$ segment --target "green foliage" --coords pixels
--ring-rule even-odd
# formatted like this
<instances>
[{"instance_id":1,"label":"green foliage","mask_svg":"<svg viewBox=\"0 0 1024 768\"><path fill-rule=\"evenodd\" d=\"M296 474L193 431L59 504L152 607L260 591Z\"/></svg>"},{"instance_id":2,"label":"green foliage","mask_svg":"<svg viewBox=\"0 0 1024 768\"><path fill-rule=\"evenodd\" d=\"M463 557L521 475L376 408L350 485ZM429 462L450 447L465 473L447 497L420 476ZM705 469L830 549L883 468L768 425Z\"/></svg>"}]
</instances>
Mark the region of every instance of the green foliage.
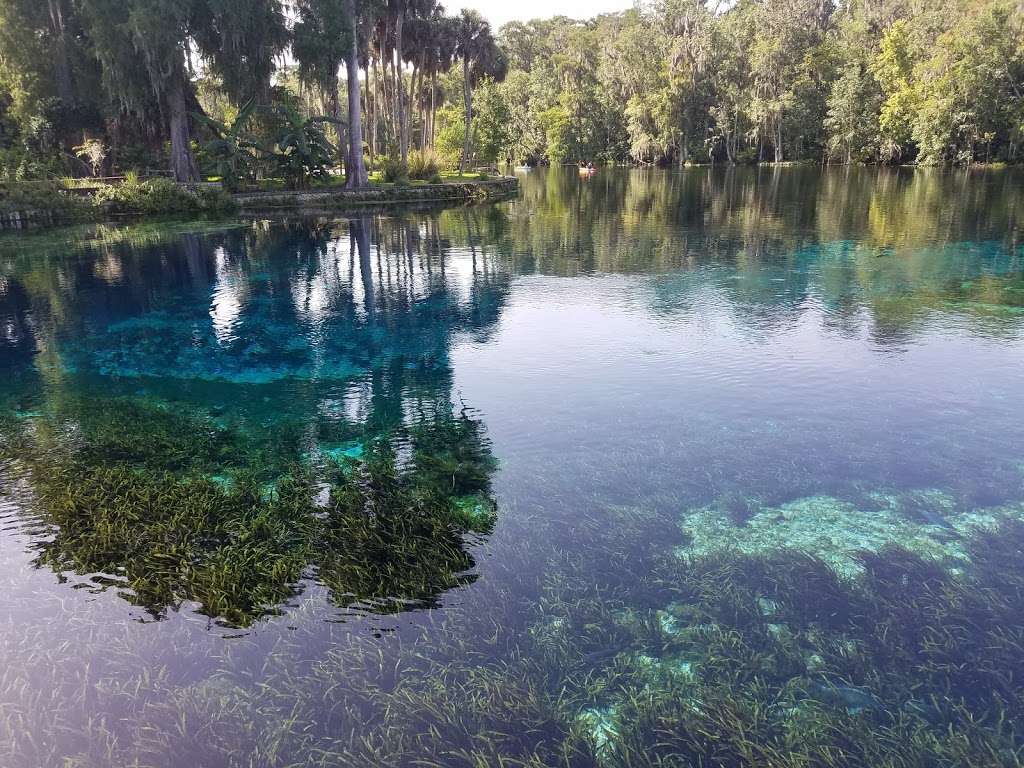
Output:
<instances>
[{"instance_id":1,"label":"green foliage","mask_svg":"<svg viewBox=\"0 0 1024 768\"><path fill-rule=\"evenodd\" d=\"M1019 7L996 0L940 6L932 2L910 17L901 6L853 7L841 14L808 0L788 4L740 2L717 14L698 2L684 1L646 5L640 10L599 17L584 25L563 19L514 25L503 38L513 68L500 89L501 105L488 104L489 86L479 88L479 124L502 154L514 154L518 161L543 156L554 162L599 159L665 163L712 159L735 163L829 158L842 162L907 161L970 163L979 160L1020 159L1024 80L1021 45L1023 15Z\"/></svg>"},{"instance_id":2,"label":"green foliage","mask_svg":"<svg viewBox=\"0 0 1024 768\"><path fill-rule=\"evenodd\" d=\"M571 135L572 128L570 116L565 108L558 106L554 106L539 115L539 121L545 133L547 149L547 155L553 163L558 163L570 159L572 150Z\"/></svg>"},{"instance_id":3,"label":"green foliage","mask_svg":"<svg viewBox=\"0 0 1024 768\"><path fill-rule=\"evenodd\" d=\"M255 101L249 101L240 110L232 122L228 124L200 114L195 116L214 134L215 138L205 144L203 149L212 166L211 170L220 177L226 189L235 190L241 181L252 179L256 172L260 158L259 152L260 148L256 138L246 132L258 108Z\"/></svg>"},{"instance_id":4,"label":"green foliage","mask_svg":"<svg viewBox=\"0 0 1024 768\"><path fill-rule=\"evenodd\" d=\"M198 0L170 3L153 0L81 0L77 2L2 0L0 9L0 150L0 175L8 179L40 179L83 174L105 162L114 171L143 165L164 146L178 179L195 178L190 117L197 99L212 117L194 120L213 133L200 158L230 187L267 175L301 188L324 178L336 158L322 112L343 121L338 75L346 54L357 49L371 87L354 115L369 126L366 146L372 156L408 156L409 148L433 148L445 169L483 163L594 160L652 163L723 161L731 163L819 159L848 162L972 163L980 160L1018 162L1024 145L1024 10L1008 0L927 0L912 12L894 1L843 8L810 0L762 3L745 0L715 10L696 0L651 3L581 22L562 17L510 25L495 38L485 18L470 10L448 18L431 3L354 4L343 0L300 0L290 32L278 0ZM274 108L276 126L243 139L235 114L253 101ZM84 135L109 148L103 161L75 159ZM288 45L296 65L270 78ZM400 27L403 68L391 67ZM195 61L202 62L202 78L191 75Z\"/></svg>"},{"instance_id":5,"label":"green foliage","mask_svg":"<svg viewBox=\"0 0 1024 768\"><path fill-rule=\"evenodd\" d=\"M75 147L74 151L77 156L88 163L94 176L98 176L108 153L107 147L99 139L87 139L80 145Z\"/></svg>"},{"instance_id":6,"label":"green foliage","mask_svg":"<svg viewBox=\"0 0 1024 768\"><path fill-rule=\"evenodd\" d=\"M0 182L0 212L46 211L61 219L75 219L88 218L91 212L89 202L67 192L56 182Z\"/></svg>"},{"instance_id":7,"label":"green foliage","mask_svg":"<svg viewBox=\"0 0 1024 768\"><path fill-rule=\"evenodd\" d=\"M188 600L199 603L203 612L230 626L247 626L294 594L303 575L313 569L343 607L357 602L382 613L435 604L440 593L472 579L473 560L466 550L465 533L488 534L495 520L489 480L495 465L480 424L464 414L440 417L407 430L401 428L369 440L362 458L301 465L274 461L240 431L220 426L207 416L139 399L122 398L64 402L60 413L37 417L29 430L5 425L2 457L15 458L27 469L52 538L41 546L37 562L59 572L122 574L123 596L158 616ZM322 502L314 472L330 487L329 499ZM410 460L399 462L400 452L408 452Z\"/></svg>"},{"instance_id":8,"label":"green foliage","mask_svg":"<svg viewBox=\"0 0 1024 768\"><path fill-rule=\"evenodd\" d=\"M232 212L236 206L231 197L217 188L188 189L167 178L159 178L143 181L131 175L122 184L104 186L95 196L95 203L107 213L120 214L157 214L174 215L223 214Z\"/></svg>"},{"instance_id":9,"label":"green foliage","mask_svg":"<svg viewBox=\"0 0 1024 768\"><path fill-rule=\"evenodd\" d=\"M399 185L408 185L410 178L408 165L402 162L400 158L390 157L384 160L380 167L381 177L384 182Z\"/></svg>"},{"instance_id":10,"label":"green foliage","mask_svg":"<svg viewBox=\"0 0 1024 768\"><path fill-rule=\"evenodd\" d=\"M913 118L916 110L917 96L912 85L913 63L910 48L910 36L908 22L900 20L894 23L883 35L878 56L872 65L873 73L881 86L884 98L878 119L882 142L882 151L885 158L898 158L910 142Z\"/></svg>"},{"instance_id":11,"label":"green foliage","mask_svg":"<svg viewBox=\"0 0 1024 768\"><path fill-rule=\"evenodd\" d=\"M278 105L274 111L278 125L274 141L274 150L271 158L278 172L295 188L304 188L313 180L326 179L333 164L336 151L326 136L324 125L331 122L331 118L321 117L306 118L289 105Z\"/></svg>"},{"instance_id":12,"label":"green foliage","mask_svg":"<svg viewBox=\"0 0 1024 768\"><path fill-rule=\"evenodd\" d=\"M438 111L437 120L438 125L435 143L435 151L443 168L449 170L457 168L462 150L465 136L464 115L461 106L446 105Z\"/></svg>"},{"instance_id":13,"label":"green foliage","mask_svg":"<svg viewBox=\"0 0 1024 768\"><path fill-rule=\"evenodd\" d=\"M474 117L472 126L474 151L477 159L489 164L502 161L513 152L513 136L511 128L511 112L501 85L488 78L478 89L474 101Z\"/></svg>"},{"instance_id":14,"label":"green foliage","mask_svg":"<svg viewBox=\"0 0 1024 768\"><path fill-rule=\"evenodd\" d=\"M408 164L408 177L413 180L428 180L440 177L440 161L437 155L431 150L416 150L410 153Z\"/></svg>"},{"instance_id":15,"label":"green foliage","mask_svg":"<svg viewBox=\"0 0 1024 768\"><path fill-rule=\"evenodd\" d=\"M828 100L828 111L824 125L828 135L828 148L831 155L848 163L872 161L879 156L879 129L878 125L879 95L876 81L858 65L852 65L834 82Z\"/></svg>"},{"instance_id":16,"label":"green foliage","mask_svg":"<svg viewBox=\"0 0 1024 768\"><path fill-rule=\"evenodd\" d=\"M1024 22L1011 6L999 3L989 5L965 18L957 28L949 30L939 36L929 58L915 67L915 106L912 133L924 163L954 162L962 164L1003 155L1008 144L1016 144L1022 136L1021 130L1024 125L1024 47L1020 42L1024 33Z\"/></svg>"}]
</instances>

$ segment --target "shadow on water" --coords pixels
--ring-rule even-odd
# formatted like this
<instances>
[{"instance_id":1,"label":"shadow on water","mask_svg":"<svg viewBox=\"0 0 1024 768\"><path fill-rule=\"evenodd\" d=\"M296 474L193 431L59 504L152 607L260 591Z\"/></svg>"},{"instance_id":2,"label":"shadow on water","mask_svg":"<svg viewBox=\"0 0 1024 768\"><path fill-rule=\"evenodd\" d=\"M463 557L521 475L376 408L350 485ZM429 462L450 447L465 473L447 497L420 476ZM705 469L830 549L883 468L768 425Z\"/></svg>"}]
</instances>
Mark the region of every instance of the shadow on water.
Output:
<instances>
[{"instance_id":1,"label":"shadow on water","mask_svg":"<svg viewBox=\"0 0 1024 768\"><path fill-rule=\"evenodd\" d=\"M195 232L118 228L0 248L0 658L0 764L98 766L637 766L1021 766L1024 716L1024 423L1014 403L1024 381L1024 188L1017 173L794 168L666 171L530 172L516 201L480 207L347 217L312 216Z\"/></svg>"}]
</instances>

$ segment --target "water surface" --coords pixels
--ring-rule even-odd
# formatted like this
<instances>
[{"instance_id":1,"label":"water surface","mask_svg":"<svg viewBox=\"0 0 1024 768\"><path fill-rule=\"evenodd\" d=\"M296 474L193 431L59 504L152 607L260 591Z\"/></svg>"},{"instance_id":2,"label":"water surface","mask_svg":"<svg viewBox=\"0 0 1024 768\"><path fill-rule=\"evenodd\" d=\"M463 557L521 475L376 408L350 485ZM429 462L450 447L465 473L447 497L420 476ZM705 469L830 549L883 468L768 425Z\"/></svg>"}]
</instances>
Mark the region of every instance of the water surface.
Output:
<instances>
[{"instance_id":1,"label":"water surface","mask_svg":"<svg viewBox=\"0 0 1024 768\"><path fill-rule=\"evenodd\" d=\"M483 207L320 217L197 229L132 227L0 241L0 766L275 766L1020 765L1024 618L1024 193L1017 173L791 169L768 170L602 171L589 180L553 169L524 175L520 199Z\"/></svg>"}]
</instances>

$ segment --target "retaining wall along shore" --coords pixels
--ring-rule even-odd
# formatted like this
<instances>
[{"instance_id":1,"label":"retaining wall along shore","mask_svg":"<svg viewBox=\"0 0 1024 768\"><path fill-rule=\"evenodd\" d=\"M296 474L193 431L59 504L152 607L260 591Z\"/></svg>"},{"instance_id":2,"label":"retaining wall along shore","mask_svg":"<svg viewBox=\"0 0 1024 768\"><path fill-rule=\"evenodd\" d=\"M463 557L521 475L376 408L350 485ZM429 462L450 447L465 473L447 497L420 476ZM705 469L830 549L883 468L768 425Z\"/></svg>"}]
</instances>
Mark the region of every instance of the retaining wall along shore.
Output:
<instances>
[{"instance_id":1,"label":"retaining wall along shore","mask_svg":"<svg viewBox=\"0 0 1024 768\"><path fill-rule=\"evenodd\" d=\"M308 190L238 193L233 196L243 210L264 210L274 208L339 208L362 205L451 201L462 201L469 202L503 198L515 193L519 185L518 179L510 176L494 179L433 184L381 187L376 186L357 191L312 189Z\"/></svg>"}]
</instances>

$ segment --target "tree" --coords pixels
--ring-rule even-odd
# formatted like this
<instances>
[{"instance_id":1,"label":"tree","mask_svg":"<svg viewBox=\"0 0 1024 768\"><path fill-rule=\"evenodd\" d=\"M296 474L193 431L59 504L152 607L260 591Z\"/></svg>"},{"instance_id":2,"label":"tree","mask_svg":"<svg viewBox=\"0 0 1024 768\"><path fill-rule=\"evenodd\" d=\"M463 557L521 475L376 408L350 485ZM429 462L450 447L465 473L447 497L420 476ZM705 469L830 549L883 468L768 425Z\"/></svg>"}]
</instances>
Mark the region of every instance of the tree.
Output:
<instances>
[{"instance_id":1,"label":"tree","mask_svg":"<svg viewBox=\"0 0 1024 768\"><path fill-rule=\"evenodd\" d=\"M302 81L317 88L322 95L329 114L339 127L346 122L351 123L351 113L347 121L343 120L339 91L339 71L350 50L354 50L356 45L355 37L353 0L298 0L295 5L298 19L293 28L292 52L299 64L299 74ZM351 153L344 146L344 131L339 129L339 160L346 162L351 159Z\"/></svg>"},{"instance_id":2,"label":"tree","mask_svg":"<svg viewBox=\"0 0 1024 768\"><path fill-rule=\"evenodd\" d=\"M507 63L492 34L490 26L477 12L464 9L458 19L456 31L457 53L462 63L464 110L464 127L465 135L459 170L464 173L471 158L472 138L471 127L473 115L472 106L472 90L483 78L489 76L496 80L503 80L507 71Z\"/></svg>"},{"instance_id":3,"label":"tree","mask_svg":"<svg viewBox=\"0 0 1024 768\"><path fill-rule=\"evenodd\" d=\"M236 189L239 179L251 177L255 172L259 160L260 148L256 140L247 133L247 129L258 106L255 100L251 100L241 108L233 121L229 124L203 114L195 115L215 137L204 146L205 151L215 164L215 172L221 177L223 185L230 190Z\"/></svg>"},{"instance_id":4,"label":"tree","mask_svg":"<svg viewBox=\"0 0 1024 768\"><path fill-rule=\"evenodd\" d=\"M274 58L288 41L278 0L234 0L79 0L86 33L102 69L106 92L127 112L146 116L156 104L158 113L163 115L171 147L170 166L177 181L197 181L198 171L192 152L190 115L197 107L191 74L192 54L199 53L223 79L225 85L240 102L250 96L267 97Z\"/></svg>"},{"instance_id":5,"label":"tree","mask_svg":"<svg viewBox=\"0 0 1024 768\"><path fill-rule=\"evenodd\" d=\"M504 159L511 151L511 115L508 104L499 86L490 80L484 80L480 85L476 98L477 108L472 128L474 134L473 143L475 153L487 162L497 162Z\"/></svg>"},{"instance_id":6,"label":"tree","mask_svg":"<svg viewBox=\"0 0 1024 768\"><path fill-rule=\"evenodd\" d=\"M1013 159L1024 125L1024 55L1021 24L1014 19L1011 5L995 4L964 19L962 23L940 35L929 58L915 66L915 112L912 122L912 136L920 149L921 161L926 163L953 162L967 165L980 156L989 159L995 142L998 152L1008 159Z\"/></svg>"},{"instance_id":7,"label":"tree","mask_svg":"<svg viewBox=\"0 0 1024 768\"><path fill-rule=\"evenodd\" d=\"M219 77L227 93L239 104L254 98L259 104L268 105L271 99L271 82L276 60L286 49L291 41L287 28L281 0L191 0L195 3L188 31L214 74Z\"/></svg>"},{"instance_id":8,"label":"tree","mask_svg":"<svg viewBox=\"0 0 1024 768\"><path fill-rule=\"evenodd\" d=\"M861 67L854 65L849 67L833 84L828 100L828 112L824 123L828 136L828 147L830 155L839 156L847 163L870 160L878 155L878 115L880 103L877 84L869 73Z\"/></svg>"},{"instance_id":9,"label":"tree","mask_svg":"<svg viewBox=\"0 0 1024 768\"><path fill-rule=\"evenodd\" d=\"M349 153L346 184L350 189L358 189L363 187L369 182L363 158L362 106L359 73L359 47L358 24L367 4L362 0L342 0L343 12L348 25L347 38L350 42L345 54L349 125Z\"/></svg>"},{"instance_id":10,"label":"tree","mask_svg":"<svg viewBox=\"0 0 1024 768\"><path fill-rule=\"evenodd\" d=\"M884 158L889 160L898 159L904 154L912 139L912 127L917 107L917 94L912 84L913 70L913 57L911 49L910 29L907 22L902 20L894 23L882 36L878 55L870 67L882 90L883 102L880 109L879 124L881 139L881 151Z\"/></svg>"},{"instance_id":11,"label":"tree","mask_svg":"<svg viewBox=\"0 0 1024 768\"><path fill-rule=\"evenodd\" d=\"M88 22L88 32L103 70L104 81L109 93L117 99L125 110L141 112L154 100L165 116L171 147L170 165L176 181L194 181L198 179L198 170L192 153L188 92L190 88L186 45L196 8L194 3L166 3L159 0L81 0Z\"/></svg>"}]
</instances>

